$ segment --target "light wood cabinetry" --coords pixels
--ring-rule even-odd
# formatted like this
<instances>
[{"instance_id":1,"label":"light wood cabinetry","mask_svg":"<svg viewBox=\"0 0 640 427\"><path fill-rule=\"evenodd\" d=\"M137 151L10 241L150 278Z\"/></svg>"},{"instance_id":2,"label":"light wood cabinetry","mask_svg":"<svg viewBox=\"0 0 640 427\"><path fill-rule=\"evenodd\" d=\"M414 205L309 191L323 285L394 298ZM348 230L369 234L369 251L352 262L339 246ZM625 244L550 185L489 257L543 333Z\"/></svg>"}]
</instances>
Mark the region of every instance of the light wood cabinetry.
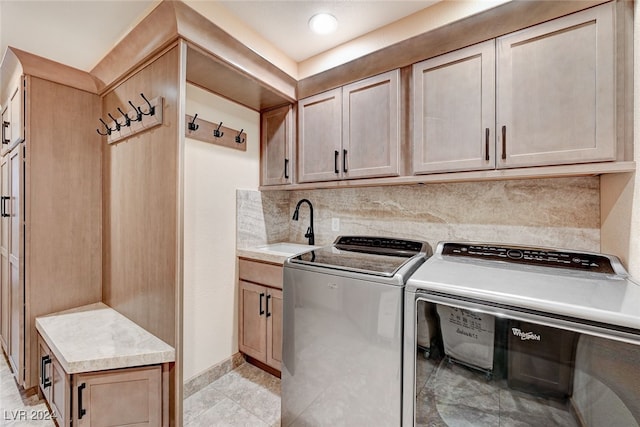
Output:
<instances>
[{"instance_id":1,"label":"light wood cabinetry","mask_svg":"<svg viewBox=\"0 0 640 427\"><path fill-rule=\"evenodd\" d=\"M614 22L614 3L608 3L559 19L541 24L497 39L497 125L500 135L498 167L515 167L616 160L616 132L615 111L616 107L615 64L616 52Z\"/></svg>"},{"instance_id":2,"label":"light wood cabinetry","mask_svg":"<svg viewBox=\"0 0 640 427\"><path fill-rule=\"evenodd\" d=\"M52 412L52 416L57 422L60 427L67 427L71 425L71 386L70 377L63 369L58 361L43 340L39 338L38 343L39 369L39 388L44 398L48 403Z\"/></svg>"},{"instance_id":3,"label":"light wood cabinetry","mask_svg":"<svg viewBox=\"0 0 640 427\"><path fill-rule=\"evenodd\" d=\"M16 92L14 86L0 86L1 97L13 100L10 109L29 112L17 121L24 121L24 141L16 144L2 159L2 206L0 249L2 309L0 331L4 340L12 369L18 383L25 388L36 386L38 379L38 346L35 317L101 300L102 267L101 226L101 155L100 138L91 127L82 125L100 117L100 104L98 95L33 76L34 69L23 67L21 59L25 59L26 64L46 67L51 62L25 53L18 56L10 47L0 68L1 76L16 75L25 86ZM20 126L12 127L13 143L20 140ZM64 71L72 77L86 73L70 69Z\"/></svg>"},{"instance_id":4,"label":"light wood cabinetry","mask_svg":"<svg viewBox=\"0 0 640 427\"><path fill-rule=\"evenodd\" d=\"M118 425L157 426L166 425L163 414L162 369L161 365L72 374L65 372L58 360L40 336L38 341L39 367L39 389L52 410L52 414L59 426L64 427L73 426L114 426Z\"/></svg>"},{"instance_id":5,"label":"light wood cabinetry","mask_svg":"<svg viewBox=\"0 0 640 427\"><path fill-rule=\"evenodd\" d=\"M22 76L16 76L8 87L7 98L3 100L2 121L2 137L1 142L2 146L0 153L5 154L19 143L24 140L25 125L24 116L24 81Z\"/></svg>"},{"instance_id":6,"label":"light wood cabinetry","mask_svg":"<svg viewBox=\"0 0 640 427\"><path fill-rule=\"evenodd\" d=\"M615 62L614 5L610 3L538 25L497 39L486 42L440 56L414 65L414 173L424 173L554 165L615 160L617 151L615 120Z\"/></svg>"},{"instance_id":7,"label":"light wood cabinetry","mask_svg":"<svg viewBox=\"0 0 640 427\"><path fill-rule=\"evenodd\" d=\"M9 167L8 156L4 156L0 158L0 207L1 211L0 218L0 343L5 353L10 353L8 348L10 329L10 315L11 309L10 298L9 265L9 216L6 212L6 198L9 193Z\"/></svg>"},{"instance_id":8,"label":"light wood cabinetry","mask_svg":"<svg viewBox=\"0 0 640 427\"><path fill-rule=\"evenodd\" d=\"M293 127L293 109L291 105L287 105L279 108L266 111L261 114L261 169L262 185L271 185L288 184L293 182L293 168L294 170L293 147L294 136Z\"/></svg>"},{"instance_id":9,"label":"light wood cabinetry","mask_svg":"<svg viewBox=\"0 0 640 427\"><path fill-rule=\"evenodd\" d=\"M308 182L386 176L395 176L399 174L400 149L400 70L395 70L304 99L299 101L299 182Z\"/></svg>"},{"instance_id":10,"label":"light wood cabinetry","mask_svg":"<svg viewBox=\"0 0 640 427\"><path fill-rule=\"evenodd\" d=\"M426 173L467 170L495 169L495 42L491 40L415 64L413 68L413 107L414 111L413 136L414 143L413 166L415 173Z\"/></svg>"},{"instance_id":11,"label":"light wood cabinetry","mask_svg":"<svg viewBox=\"0 0 640 427\"><path fill-rule=\"evenodd\" d=\"M159 426L164 425L162 419L162 386L161 365L154 365L145 367L122 369L101 372L87 373L73 375L74 405L73 426L97 427L118 426Z\"/></svg>"},{"instance_id":12,"label":"light wood cabinetry","mask_svg":"<svg viewBox=\"0 0 640 427\"><path fill-rule=\"evenodd\" d=\"M283 266L279 265L241 259L239 259L239 348L241 352L279 371L281 367L282 355L282 275Z\"/></svg>"},{"instance_id":13,"label":"light wood cabinetry","mask_svg":"<svg viewBox=\"0 0 640 427\"><path fill-rule=\"evenodd\" d=\"M342 133L342 90L339 88L298 101L298 182L305 182L335 180L341 176L341 169L339 165Z\"/></svg>"}]
</instances>

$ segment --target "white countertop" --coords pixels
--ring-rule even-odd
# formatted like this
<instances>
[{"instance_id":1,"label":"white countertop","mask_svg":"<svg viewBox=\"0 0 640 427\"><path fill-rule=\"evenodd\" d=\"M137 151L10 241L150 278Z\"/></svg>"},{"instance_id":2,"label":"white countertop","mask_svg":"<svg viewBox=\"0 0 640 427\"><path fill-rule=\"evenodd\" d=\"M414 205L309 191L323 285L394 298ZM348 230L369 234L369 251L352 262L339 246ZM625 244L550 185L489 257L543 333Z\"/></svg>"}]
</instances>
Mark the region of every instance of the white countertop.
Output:
<instances>
[{"instance_id":1,"label":"white countertop","mask_svg":"<svg viewBox=\"0 0 640 427\"><path fill-rule=\"evenodd\" d=\"M314 246L303 244L283 242L263 245L242 249L237 249L236 254L237 256L257 260L281 264L288 258L308 251L314 249L320 248L322 246Z\"/></svg>"},{"instance_id":2,"label":"white countertop","mask_svg":"<svg viewBox=\"0 0 640 427\"><path fill-rule=\"evenodd\" d=\"M116 311L102 303L97 303L37 318L36 328L63 368L69 374L114 369L163 363L175 361L175 349Z\"/></svg>"}]
</instances>

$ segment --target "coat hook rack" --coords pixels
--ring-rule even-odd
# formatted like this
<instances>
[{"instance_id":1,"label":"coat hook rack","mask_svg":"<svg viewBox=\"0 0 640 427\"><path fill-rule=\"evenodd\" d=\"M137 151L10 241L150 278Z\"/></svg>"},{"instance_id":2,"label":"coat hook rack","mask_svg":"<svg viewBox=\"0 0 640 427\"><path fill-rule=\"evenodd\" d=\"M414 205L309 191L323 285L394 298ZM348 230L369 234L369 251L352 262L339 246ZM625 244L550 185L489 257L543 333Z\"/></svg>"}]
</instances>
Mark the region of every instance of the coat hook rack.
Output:
<instances>
[{"instance_id":1,"label":"coat hook rack","mask_svg":"<svg viewBox=\"0 0 640 427\"><path fill-rule=\"evenodd\" d=\"M155 108L150 102L144 95L144 93L141 93L140 95L146 102L148 106L147 114L141 110L141 107L138 107L138 111L143 115L152 116L155 114Z\"/></svg>"},{"instance_id":2,"label":"coat hook rack","mask_svg":"<svg viewBox=\"0 0 640 427\"><path fill-rule=\"evenodd\" d=\"M105 133L100 132L99 128L98 130L97 128L96 130L99 135L106 136L111 135L112 129L106 124L102 118L99 118L99 120L103 125L106 130Z\"/></svg>"},{"instance_id":3,"label":"coat hook rack","mask_svg":"<svg viewBox=\"0 0 640 427\"><path fill-rule=\"evenodd\" d=\"M222 122L215 123L198 118L198 124L195 124L197 113L193 116L189 115L185 115L185 136L192 139L242 151L246 151L246 134L242 128L239 133L237 130L225 127ZM195 129L191 126L194 125Z\"/></svg>"},{"instance_id":4,"label":"coat hook rack","mask_svg":"<svg viewBox=\"0 0 640 427\"><path fill-rule=\"evenodd\" d=\"M241 136L243 132L244 129L241 129L238 133L235 138L235 142L239 144L244 143L245 141L245 139L241 138Z\"/></svg>"},{"instance_id":5,"label":"coat hook rack","mask_svg":"<svg viewBox=\"0 0 640 427\"><path fill-rule=\"evenodd\" d=\"M111 122L107 123L100 117L99 120L105 128L105 132L101 132L100 129L96 129L99 134L106 137L109 144L117 142L162 124L163 120L163 110L164 105L162 97L157 97L150 100L145 97L144 93L140 93L141 98L145 101L146 105L136 106L130 99L128 102L132 109L125 112L122 108L116 107L120 116L115 116L110 112L107 114Z\"/></svg>"},{"instance_id":6,"label":"coat hook rack","mask_svg":"<svg viewBox=\"0 0 640 427\"><path fill-rule=\"evenodd\" d=\"M188 124L188 128L190 131L194 131L198 130L199 126L200 125L195 124L195 121L198 115L197 113L196 113L193 118Z\"/></svg>"},{"instance_id":7,"label":"coat hook rack","mask_svg":"<svg viewBox=\"0 0 640 427\"><path fill-rule=\"evenodd\" d=\"M224 122L220 122L217 128L213 132L214 137L219 138L221 138L224 134L224 132L221 132L220 129L223 123Z\"/></svg>"},{"instance_id":8,"label":"coat hook rack","mask_svg":"<svg viewBox=\"0 0 640 427\"><path fill-rule=\"evenodd\" d=\"M125 122L124 126L125 126L129 127L131 124L131 119L128 115L128 113L126 113L119 107L117 108L121 115L125 118Z\"/></svg>"}]
</instances>

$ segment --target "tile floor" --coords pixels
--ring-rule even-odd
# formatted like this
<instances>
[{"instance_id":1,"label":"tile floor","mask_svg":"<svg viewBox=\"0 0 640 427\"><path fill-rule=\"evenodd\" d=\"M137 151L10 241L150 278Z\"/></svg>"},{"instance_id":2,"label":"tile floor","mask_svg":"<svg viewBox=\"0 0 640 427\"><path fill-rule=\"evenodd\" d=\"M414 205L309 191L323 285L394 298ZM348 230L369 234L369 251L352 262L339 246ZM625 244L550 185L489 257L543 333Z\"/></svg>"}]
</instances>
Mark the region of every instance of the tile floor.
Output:
<instances>
[{"instance_id":1,"label":"tile floor","mask_svg":"<svg viewBox=\"0 0 640 427\"><path fill-rule=\"evenodd\" d=\"M234 370L215 381L200 391L185 399L183 409L184 415L183 420L184 427L243 427L275 427L280 426L280 379L271 375L248 363L244 363Z\"/></svg>"},{"instance_id":2,"label":"tile floor","mask_svg":"<svg viewBox=\"0 0 640 427\"><path fill-rule=\"evenodd\" d=\"M269 374L247 363L245 363L188 398L184 402L184 427L213 427L217 426L232 427L273 427L280 426L280 379ZM0 427L55 427L44 401L38 398L37 393L21 393L14 379L4 354L0 350Z\"/></svg>"},{"instance_id":3,"label":"tile floor","mask_svg":"<svg viewBox=\"0 0 640 427\"><path fill-rule=\"evenodd\" d=\"M0 426L15 427L55 427L50 414L44 401L38 398L37 393L33 392L28 394L20 391L21 390L16 383L9 367L9 363L0 349Z\"/></svg>"}]
</instances>

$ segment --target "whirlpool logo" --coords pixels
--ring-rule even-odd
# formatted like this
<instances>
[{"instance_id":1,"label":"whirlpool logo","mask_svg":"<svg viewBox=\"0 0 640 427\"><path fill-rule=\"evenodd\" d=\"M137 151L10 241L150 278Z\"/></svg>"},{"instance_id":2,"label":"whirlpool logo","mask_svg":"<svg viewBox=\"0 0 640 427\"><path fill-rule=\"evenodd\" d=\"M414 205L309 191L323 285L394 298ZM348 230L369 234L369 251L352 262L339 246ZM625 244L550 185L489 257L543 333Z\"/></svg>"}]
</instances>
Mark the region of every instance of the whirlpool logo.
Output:
<instances>
[{"instance_id":1,"label":"whirlpool logo","mask_svg":"<svg viewBox=\"0 0 640 427\"><path fill-rule=\"evenodd\" d=\"M520 337L521 340L530 340L541 341L541 336L536 334L532 332L523 332L521 329L517 328L512 328L512 332L514 336Z\"/></svg>"}]
</instances>

